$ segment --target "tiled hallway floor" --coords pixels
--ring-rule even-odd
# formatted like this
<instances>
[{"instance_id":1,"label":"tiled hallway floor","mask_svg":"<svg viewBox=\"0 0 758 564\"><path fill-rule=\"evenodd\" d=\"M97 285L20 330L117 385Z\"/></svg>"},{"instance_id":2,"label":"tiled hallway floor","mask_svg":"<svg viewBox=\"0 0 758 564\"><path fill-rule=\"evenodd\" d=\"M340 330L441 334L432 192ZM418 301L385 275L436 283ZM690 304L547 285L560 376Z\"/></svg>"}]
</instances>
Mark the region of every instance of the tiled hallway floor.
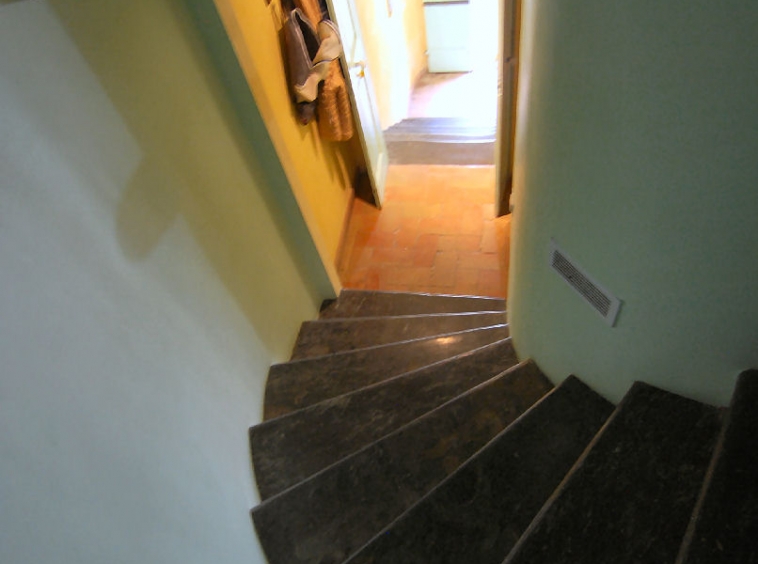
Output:
<instances>
[{"instance_id":1,"label":"tiled hallway floor","mask_svg":"<svg viewBox=\"0 0 758 564\"><path fill-rule=\"evenodd\" d=\"M380 211L358 198L354 202L343 246L339 268L342 283L346 288L460 294L506 297L509 253L510 217L494 218L495 171L493 166L476 167L413 165L394 165L389 168L384 208Z\"/></svg>"}]
</instances>

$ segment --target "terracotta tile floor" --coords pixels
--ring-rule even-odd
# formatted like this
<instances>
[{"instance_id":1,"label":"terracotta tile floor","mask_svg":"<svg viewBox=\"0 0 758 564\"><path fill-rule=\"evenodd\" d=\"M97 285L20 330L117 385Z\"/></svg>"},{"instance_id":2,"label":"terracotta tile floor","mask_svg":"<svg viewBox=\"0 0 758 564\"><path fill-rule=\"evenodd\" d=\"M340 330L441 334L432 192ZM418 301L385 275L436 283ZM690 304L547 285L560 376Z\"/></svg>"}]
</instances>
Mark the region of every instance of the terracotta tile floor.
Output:
<instances>
[{"instance_id":1,"label":"terracotta tile floor","mask_svg":"<svg viewBox=\"0 0 758 564\"><path fill-rule=\"evenodd\" d=\"M468 167L437 165L394 165L389 168L384 206L381 211L359 199L354 200L339 263L339 273L346 288L476 295L506 297L509 252L510 216L494 218L495 171L493 166Z\"/></svg>"}]
</instances>

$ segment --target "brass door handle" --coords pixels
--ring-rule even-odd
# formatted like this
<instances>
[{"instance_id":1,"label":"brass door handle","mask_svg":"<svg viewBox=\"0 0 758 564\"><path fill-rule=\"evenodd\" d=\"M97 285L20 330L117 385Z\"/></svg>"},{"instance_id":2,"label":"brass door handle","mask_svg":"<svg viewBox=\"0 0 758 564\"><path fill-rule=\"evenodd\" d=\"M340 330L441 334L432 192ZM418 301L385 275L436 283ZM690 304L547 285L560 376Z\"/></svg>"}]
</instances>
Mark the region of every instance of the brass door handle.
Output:
<instances>
[{"instance_id":1,"label":"brass door handle","mask_svg":"<svg viewBox=\"0 0 758 564\"><path fill-rule=\"evenodd\" d=\"M351 69L355 69L356 68L361 69L357 72L358 77L362 78L365 77L366 62L362 60L360 61L354 62L349 64L349 68Z\"/></svg>"}]
</instances>

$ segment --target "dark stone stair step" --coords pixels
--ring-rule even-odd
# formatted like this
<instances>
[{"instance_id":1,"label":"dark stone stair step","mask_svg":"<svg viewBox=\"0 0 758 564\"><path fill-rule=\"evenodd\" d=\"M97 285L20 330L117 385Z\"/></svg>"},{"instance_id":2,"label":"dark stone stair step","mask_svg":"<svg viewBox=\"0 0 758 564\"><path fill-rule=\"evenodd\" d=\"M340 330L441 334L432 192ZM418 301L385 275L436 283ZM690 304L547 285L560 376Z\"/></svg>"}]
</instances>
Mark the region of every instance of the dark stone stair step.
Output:
<instances>
[{"instance_id":1,"label":"dark stone stair step","mask_svg":"<svg viewBox=\"0 0 758 564\"><path fill-rule=\"evenodd\" d=\"M331 399L250 428L250 439L257 485L262 499L267 499L382 437L471 388L491 378L518 363L509 338L353 392ZM524 380L524 386L544 386L543 379ZM541 393L547 392L549 388L541 387ZM526 389L518 395L527 395Z\"/></svg>"},{"instance_id":2,"label":"dark stone stair step","mask_svg":"<svg viewBox=\"0 0 758 564\"><path fill-rule=\"evenodd\" d=\"M349 560L350 564L408 563L471 564L499 564L523 532L613 410L613 405L574 377L570 377L536 404L412 508Z\"/></svg>"},{"instance_id":3,"label":"dark stone stair step","mask_svg":"<svg viewBox=\"0 0 758 564\"><path fill-rule=\"evenodd\" d=\"M600 563L661 564L675 559L700 487L720 425L720 413L717 409L638 382L630 390L602 430L531 524L506 560L507 564L543 564L559 562L595 564Z\"/></svg>"},{"instance_id":4,"label":"dark stone stair step","mask_svg":"<svg viewBox=\"0 0 758 564\"><path fill-rule=\"evenodd\" d=\"M338 299L334 300L323 307L319 318L332 318L388 316L411 314L456 313L486 311L505 311L506 303L504 299L483 297L392 292L354 290L343 290Z\"/></svg>"},{"instance_id":5,"label":"dark stone stair step","mask_svg":"<svg viewBox=\"0 0 758 564\"><path fill-rule=\"evenodd\" d=\"M412 505L540 398L519 396L524 386L517 383L525 379L545 378L532 363L524 363L448 402L380 440L295 486L267 500L253 510L252 515L262 545L270 563L340 563Z\"/></svg>"},{"instance_id":6,"label":"dark stone stair step","mask_svg":"<svg viewBox=\"0 0 758 564\"><path fill-rule=\"evenodd\" d=\"M495 141L446 142L427 140L397 140L387 142L388 155L390 164L411 164L475 166L495 165Z\"/></svg>"},{"instance_id":7,"label":"dark stone stair step","mask_svg":"<svg viewBox=\"0 0 758 564\"><path fill-rule=\"evenodd\" d=\"M463 330L497 325L506 323L505 312L478 312L476 313L463 313L416 315L405 315L386 317L374 317L343 319L326 319L303 322L292 355L292 360L323 355L343 351L431 336Z\"/></svg>"},{"instance_id":8,"label":"dark stone stair step","mask_svg":"<svg viewBox=\"0 0 758 564\"><path fill-rule=\"evenodd\" d=\"M399 375L506 338L509 334L506 324L488 328L475 329L351 351L275 365L271 367L266 385L264 409L264 419L270 419Z\"/></svg>"},{"instance_id":9,"label":"dark stone stair step","mask_svg":"<svg viewBox=\"0 0 758 564\"><path fill-rule=\"evenodd\" d=\"M459 118L410 118L392 126L385 133L390 164L425 164L490 165L495 163L496 128L493 122L485 123Z\"/></svg>"},{"instance_id":10,"label":"dark stone stair step","mask_svg":"<svg viewBox=\"0 0 758 564\"><path fill-rule=\"evenodd\" d=\"M742 372L738 380L727 417L708 472L697 508L689 527L677 564L727 564L758 563L758 370Z\"/></svg>"},{"instance_id":11,"label":"dark stone stair step","mask_svg":"<svg viewBox=\"0 0 758 564\"><path fill-rule=\"evenodd\" d=\"M392 126L385 131L385 139L389 142L400 140L440 139L481 140L494 142L496 138L496 124L492 122L485 122L462 118L446 117L438 117L434 118L408 118Z\"/></svg>"}]
</instances>

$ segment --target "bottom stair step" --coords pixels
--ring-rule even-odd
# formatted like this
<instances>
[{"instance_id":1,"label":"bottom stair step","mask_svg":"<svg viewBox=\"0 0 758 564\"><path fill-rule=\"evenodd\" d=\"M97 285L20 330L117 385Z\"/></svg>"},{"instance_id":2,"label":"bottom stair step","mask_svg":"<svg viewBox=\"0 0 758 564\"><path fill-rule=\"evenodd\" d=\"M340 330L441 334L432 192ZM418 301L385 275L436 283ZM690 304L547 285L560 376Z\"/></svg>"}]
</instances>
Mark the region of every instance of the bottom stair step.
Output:
<instances>
[{"instance_id":1,"label":"bottom stair step","mask_svg":"<svg viewBox=\"0 0 758 564\"><path fill-rule=\"evenodd\" d=\"M271 563L338 563L343 561L417 501L536 402L551 386L534 364L525 362L478 386L299 484L267 500L252 510L252 516L263 548ZM524 386L519 383L522 379L542 379L545 387ZM526 398L518 394L524 387L529 391Z\"/></svg>"},{"instance_id":2,"label":"bottom stair step","mask_svg":"<svg viewBox=\"0 0 758 564\"><path fill-rule=\"evenodd\" d=\"M350 564L392 564L399 563L500 564L509 551L613 410L612 405L575 378L571 377L535 405L411 509L349 560Z\"/></svg>"},{"instance_id":3,"label":"bottom stair step","mask_svg":"<svg viewBox=\"0 0 758 564\"><path fill-rule=\"evenodd\" d=\"M524 534L506 560L506 564L553 564L560 561L581 564L613 563L658 564L673 562L676 557L706 469L720 425L720 413L717 409L638 382L629 391L605 426Z\"/></svg>"},{"instance_id":4,"label":"bottom stair step","mask_svg":"<svg viewBox=\"0 0 758 564\"><path fill-rule=\"evenodd\" d=\"M677 564L729 564L758 562L758 450L757 446L758 424L758 370L751 370L741 374L736 387L724 428L717 447L698 509L691 524Z\"/></svg>"}]
</instances>

